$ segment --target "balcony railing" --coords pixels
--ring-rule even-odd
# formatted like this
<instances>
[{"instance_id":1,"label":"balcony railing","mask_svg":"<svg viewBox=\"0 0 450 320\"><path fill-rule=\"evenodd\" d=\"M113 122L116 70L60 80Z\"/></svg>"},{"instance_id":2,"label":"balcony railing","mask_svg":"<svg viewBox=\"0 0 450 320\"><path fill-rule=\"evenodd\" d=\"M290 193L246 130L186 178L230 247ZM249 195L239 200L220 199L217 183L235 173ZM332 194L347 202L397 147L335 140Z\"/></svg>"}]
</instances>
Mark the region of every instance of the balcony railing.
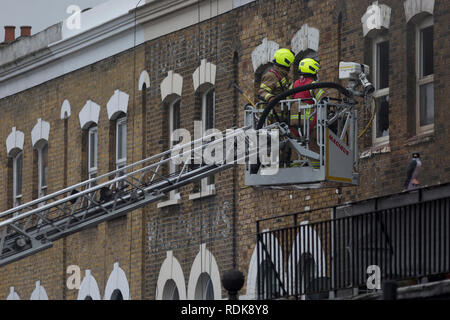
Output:
<instances>
[{"instance_id":1,"label":"balcony railing","mask_svg":"<svg viewBox=\"0 0 450 320\"><path fill-rule=\"evenodd\" d=\"M403 194L403 200L409 197L409 201L394 201L380 209L357 214L353 213L345 217L345 211L352 211L352 206L326 208L307 213L310 218L327 213L333 213L333 219L311 223L298 223L306 218L304 213L257 221L257 262L258 267L257 280L258 299L296 298L326 298L329 292L344 289L361 289L365 291L380 287L383 281L414 279L450 273L450 193L445 192L448 196L436 198L436 191L433 196L423 197L421 189L414 194L415 201L411 201L410 194ZM280 226L271 230L265 230L264 226Z\"/></svg>"}]
</instances>

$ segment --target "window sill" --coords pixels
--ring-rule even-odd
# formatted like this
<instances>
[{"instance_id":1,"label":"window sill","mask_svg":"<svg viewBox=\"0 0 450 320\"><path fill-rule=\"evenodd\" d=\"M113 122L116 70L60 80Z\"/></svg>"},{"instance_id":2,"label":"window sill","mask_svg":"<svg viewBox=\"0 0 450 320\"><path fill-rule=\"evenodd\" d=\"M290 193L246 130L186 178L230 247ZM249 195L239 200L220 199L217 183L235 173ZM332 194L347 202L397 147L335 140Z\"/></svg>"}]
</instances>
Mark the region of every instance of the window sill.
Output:
<instances>
[{"instance_id":1,"label":"window sill","mask_svg":"<svg viewBox=\"0 0 450 320\"><path fill-rule=\"evenodd\" d=\"M388 143L377 145L369 148L361 152L360 157L360 159L367 159L378 154L383 154L392 152L391 151L391 150L389 142Z\"/></svg>"},{"instance_id":2,"label":"window sill","mask_svg":"<svg viewBox=\"0 0 450 320\"><path fill-rule=\"evenodd\" d=\"M209 185L208 188L197 193L191 194L189 196L189 200L195 200L197 199L204 198L212 196L216 194L216 190L214 185Z\"/></svg>"},{"instance_id":3,"label":"window sill","mask_svg":"<svg viewBox=\"0 0 450 320\"><path fill-rule=\"evenodd\" d=\"M405 146L414 146L419 144L426 143L434 141L434 131L427 131L429 132L420 133L410 138L406 141Z\"/></svg>"},{"instance_id":4,"label":"window sill","mask_svg":"<svg viewBox=\"0 0 450 320\"><path fill-rule=\"evenodd\" d=\"M166 201L158 203L157 208L163 208L165 207L177 205L181 203L181 198L179 193L177 193L173 199L170 199Z\"/></svg>"}]
</instances>

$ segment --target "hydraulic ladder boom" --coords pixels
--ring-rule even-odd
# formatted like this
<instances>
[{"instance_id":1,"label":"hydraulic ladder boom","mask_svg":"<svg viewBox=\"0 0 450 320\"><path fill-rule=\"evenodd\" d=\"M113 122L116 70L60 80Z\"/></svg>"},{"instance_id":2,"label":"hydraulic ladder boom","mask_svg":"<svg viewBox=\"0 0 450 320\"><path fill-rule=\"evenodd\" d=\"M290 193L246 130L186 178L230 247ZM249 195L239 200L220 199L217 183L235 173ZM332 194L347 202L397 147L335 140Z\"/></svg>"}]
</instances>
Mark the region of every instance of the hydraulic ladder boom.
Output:
<instances>
[{"instance_id":1,"label":"hydraulic ladder boom","mask_svg":"<svg viewBox=\"0 0 450 320\"><path fill-rule=\"evenodd\" d=\"M152 202L163 199L169 192L221 171L225 170L255 155L257 151L256 146L245 133L249 126L222 134L223 139L217 139L207 142L213 135L208 136L182 145L177 145L169 150L92 179L85 181L6 211L0 214L0 266L7 264L51 247L54 241L84 229L92 227L102 222L116 218ZM242 155L238 155L233 147L231 158L228 153L222 162L209 164L203 162L193 165L185 161L188 158L192 159L194 154L203 153L204 148L223 143L232 137L234 143L245 141L248 151ZM166 174L169 161L177 160L180 164L180 156L185 160L179 165L181 169L177 172L170 174Z\"/></svg>"}]
</instances>

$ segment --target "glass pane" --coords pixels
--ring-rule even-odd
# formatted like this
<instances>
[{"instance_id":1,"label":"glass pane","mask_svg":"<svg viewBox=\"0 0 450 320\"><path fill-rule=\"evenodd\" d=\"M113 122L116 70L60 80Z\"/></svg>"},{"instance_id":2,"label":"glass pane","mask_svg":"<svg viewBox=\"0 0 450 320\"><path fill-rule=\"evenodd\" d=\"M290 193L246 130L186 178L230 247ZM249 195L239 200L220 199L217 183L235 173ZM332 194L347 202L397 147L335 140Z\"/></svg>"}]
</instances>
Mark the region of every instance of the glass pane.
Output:
<instances>
[{"instance_id":1,"label":"glass pane","mask_svg":"<svg viewBox=\"0 0 450 320\"><path fill-rule=\"evenodd\" d=\"M172 298L172 300L180 300L178 288L177 290L177 286L176 288L175 286Z\"/></svg>"},{"instance_id":2,"label":"glass pane","mask_svg":"<svg viewBox=\"0 0 450 320\"><path fill-rule=\"evenodd\" d=\"M206 289L206 295L205 299L208 300L214 300L214 294L213 285L211 279L209 277Z\"/></svg>"},{"instance_id":3,"label":"glass pane","mask_svg":"<svg viewBox=\"0 0 450 320\"><path fill-rule=\"evenodd\" d=\"M177 142L172 141L172 135L174 131L180 128L180 99L171 106L171 114L170 116L172 117L171 121L171 125L170 130L172 130L170 133L169 137L171 146L175 145L180 142L179 141Z\"/></svg>"},{"instance_id":4,"label":"glass pane","mask_svg":"<svg viewBox=\"0 0 450 320\"><path fill-rule=\"evenodd\" d=\"M434 87L433 83L431 83L420 86L420 126L428 125L434 123Z\"/></svg>"},{"instance_id":5,"label":"glass pane","mask_svg":"<svg viewBox=\"0 0 450 320\"><path fill-rule=\"evenodd\" d=\"M389 96L387 95L382 97L377 98L377 102L376 125L376 138L379 138L384 137L389 135Z\"/></svg>"},{"instance_id":6,"label":"glass pane","mask_svg":"<svg viewBox=\"0 0 450 320\"><path fill-rule=\"evenodd\" d=\"M424 77L430 75L434 73L433 68L433 25L422 30L421 31L421 71L422 69L421 76Z\"/></svg>"},{"instance_id":7,"label":"glass pane","mask_svg":"<svg viewBox=\"0 0 450 320\"><path fill-rule=\"evenodd\" d=\"M93 131L90 133L89 150L90 153L89 156L90 161L89 168L96 168L97 166L97 131Z\"/></svg>"},{"instance_id":8,"label":"glass pane","mask_svg":"<svg viewBox=\"0 0 450 320\"><path fill-rule=\"evenodd\" d=\"M205 120L204 118L205 124L205 131L209 129L215 128L214 127L214 104L215 92L214 90L210 90L206 95L205 100L206 105L205 106Z\"/></svg>"},{"instance_id":9,"label":"glass pane","mask_svg":"<svg viewBox=\"0 0 450 320\"><path fill-rule=\"evenodd\" d=\"M42 148L41 163L41 187L45 187L47 186L48 176L48 144L47 144Z\"/></svg>"},{"instance_id":10,"label":"glass pane","mask_svg":"<svg viewBox=\"0 0 450 320\"><path fill-rule=\"evenodd\" d=\"M117 144L118 142L117 151L117 159L122 159L126 158L126 123L124 122L120 122L117 127Z\"/></svg>"},{"instance_id":11,"label":"glass pane","mask_svg":"<svg viewBox=\"0 0 450 320\"><path fill-rule=\"evenodd\" d=\"M177 101L173 106L173 114L172 112L173 120L172 118L173 124L173 130L179 129L180 127L180 101Z\"/></svg>"},{"instance_id":12,"label":"glass pane","mask_svg":"<svg viewBox=\"0 0 450 320\"><path fill-rule=\"evenodd\" d=\"M16 162L15 173L16 181L16 197L22 195L22 176L23 160L23 156L21 152L17 157Z\"/></svg>"},{"instance_id":13,"label":"glass pane","mask_svg":"<svg viewBox=\"0 0 450 320\"><path fill-rule=\"evenodd\" d=\"M388 40L383 42L377 44L377 68L378 78L377 89L381 89L388 88L389 86L389 44Z\"/></svg>"}]
</instances>

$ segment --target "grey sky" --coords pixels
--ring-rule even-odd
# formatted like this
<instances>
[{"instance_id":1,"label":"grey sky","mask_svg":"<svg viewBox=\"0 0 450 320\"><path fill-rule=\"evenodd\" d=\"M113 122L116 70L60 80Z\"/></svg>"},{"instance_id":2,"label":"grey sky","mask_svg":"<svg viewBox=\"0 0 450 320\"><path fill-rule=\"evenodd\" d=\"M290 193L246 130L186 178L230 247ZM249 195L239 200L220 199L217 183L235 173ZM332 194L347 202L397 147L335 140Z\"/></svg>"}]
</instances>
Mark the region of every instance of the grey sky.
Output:
<instances>
[{"instance_id":1,"label":"grey sky","mask_svg":"<svg viewBox=\"0 0 450 320\"><path fill-rule=\"evenodd\" d=\"M4 26L8 25L12 25L16 26L16 37L20 36L20 26L27 25L32 26L32 35L52 25L69 17L69 15L66 11L70 5L78 5L82 10L86 8L93 7L109 0L0 0L0 42L4 42Z\"/></svg>"}]
</instances>

